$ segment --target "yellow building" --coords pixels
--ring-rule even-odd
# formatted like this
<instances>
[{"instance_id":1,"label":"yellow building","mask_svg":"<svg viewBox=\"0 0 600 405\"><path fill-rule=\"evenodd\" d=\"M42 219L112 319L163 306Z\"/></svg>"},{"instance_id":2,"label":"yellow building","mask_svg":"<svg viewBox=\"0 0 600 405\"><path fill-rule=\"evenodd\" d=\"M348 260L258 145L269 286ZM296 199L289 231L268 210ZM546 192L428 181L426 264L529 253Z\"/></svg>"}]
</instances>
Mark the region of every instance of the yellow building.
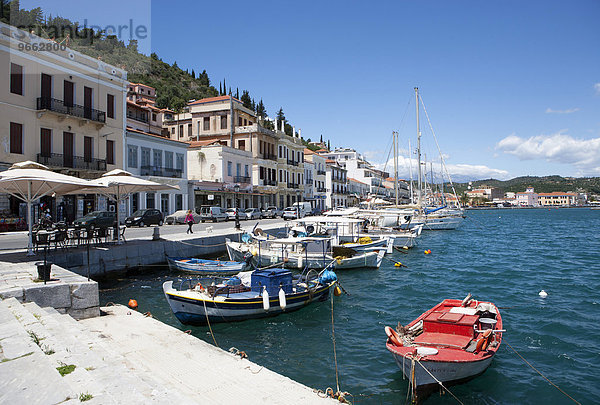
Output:
<instances>
[{"instance_id":1,"label":"yellow building","mask_svg":"<svg viewBox=\"0 0 600 405\"><path fill-rule=\"evenodd\" d=\"M0 170L4 170L14 163L29 160L41 163L56 171L84 178L94 178L109 170L123 167L124 134L125 124L124 116L127 72L96 59L86 56L67 47L25 32L9 25L0 23L0 78L0 105ZM69 220L95 208L97 201L94 196L65 199L69 213ZM18 201L12 201L5 196L0 201L0 211L18 211ZM55 201L49 201L55 214Z\"/></svg>"},{"instance_id":2,"label":"yellow building","mask_svg":"<svg viewBox=\"0 0 600 405\"><path fill-rule=\"evenodd\" d=\"M576 205L577 198L577 194L573 193L557 192L550 193L538 193L539 205L544 206L567 206Z\"/></svg>"}]
</instances>

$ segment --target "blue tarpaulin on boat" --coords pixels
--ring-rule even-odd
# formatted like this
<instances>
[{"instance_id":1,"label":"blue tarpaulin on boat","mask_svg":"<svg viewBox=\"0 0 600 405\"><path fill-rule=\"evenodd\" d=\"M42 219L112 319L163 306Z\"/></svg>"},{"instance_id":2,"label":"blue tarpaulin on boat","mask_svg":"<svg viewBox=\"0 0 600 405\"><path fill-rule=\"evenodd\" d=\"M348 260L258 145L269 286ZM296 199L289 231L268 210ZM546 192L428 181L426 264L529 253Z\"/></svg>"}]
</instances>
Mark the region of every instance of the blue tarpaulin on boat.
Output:
<instances>
[{"instance_id":1,"label":"blue tarpaulin on boat","mask_svg":"<svg viewBox=\"0 0 600 405\"><path fill-rule=\"evenodd\" d=\"M424 211L425 214L429 214L437 211L447 207L445 204L444 206L443 206L436 208L433 209L425 208Z\"/></svg>"},{"instance_id":2,"label":"blue tarpaulin on boat","mask_svg":"<svg viewBox=\"0 0 600 405\"><path fill-rule=\"evenodd\" d=\"M319 278L319 283L324 284L337 280L337 276L334 271L329 270L324 270Z\"/></svg>"}]
</instances>

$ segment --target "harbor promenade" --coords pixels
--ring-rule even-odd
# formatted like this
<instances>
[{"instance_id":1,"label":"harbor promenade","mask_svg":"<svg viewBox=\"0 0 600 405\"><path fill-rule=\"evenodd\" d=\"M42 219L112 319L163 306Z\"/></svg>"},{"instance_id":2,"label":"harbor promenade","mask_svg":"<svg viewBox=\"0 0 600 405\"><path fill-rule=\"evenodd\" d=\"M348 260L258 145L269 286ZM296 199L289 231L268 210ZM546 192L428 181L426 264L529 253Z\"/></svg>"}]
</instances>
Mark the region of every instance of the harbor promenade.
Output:
<instances>
[{"instance_id":1,"label":"harbor promenade","mask_svg":"<svg viewBox=\"0 0 600 405\"><path fill-rule=\"evenodd\" d=\"M53 265L50 282L39 282L35 262L43 260L43 253L31 257L25 256L26 235L2 235L2 250L0 257L0 403L57 404L73 404L85 401L91 404L134 403L224 404L242 401L249 404L325 403L333 401L312 389L265 368L229 351L221 349L152 318L150 314L142 314L120 305L99 308L98 283L57 265ZM164 254L173 246L185 246L180 252L209 248L237 233L231 223L197 226L193 235L185 234L186 226L161 227L161 239L153 240L153 228L133 229L124 245L109 245L91 248L93 261L109 263L116 269L118 264L136 266L132 258L138 254L138 263L164 262ZM68 262L88 251L82 247L64 251L59 249L48 254L48 260L55 263L61 260ZM260 227L268 232L277 232L284 225L279 221L261 221ZM243 230L251 231L256 222L242 224ZM94 275L106 275L95 271Z\"/></svg>"}]
</instances>

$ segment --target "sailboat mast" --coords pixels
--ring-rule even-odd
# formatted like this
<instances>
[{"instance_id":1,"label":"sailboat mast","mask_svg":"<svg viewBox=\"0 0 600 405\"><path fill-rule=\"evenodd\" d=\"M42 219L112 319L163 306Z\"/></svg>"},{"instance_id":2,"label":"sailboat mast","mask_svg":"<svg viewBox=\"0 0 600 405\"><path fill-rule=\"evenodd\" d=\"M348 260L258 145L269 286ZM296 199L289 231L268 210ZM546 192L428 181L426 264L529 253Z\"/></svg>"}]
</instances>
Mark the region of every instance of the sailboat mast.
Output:
<instances>
[{"instance_id":1,"label":"sailboat mast","mask_svg":"<svg viewBox=\"0 0 600 405\"><path fill-rule=\"evenodd\" d=\"M411 147L410 138L408 141L409 161L409 166L410 184L409 186L410 190L410 203L412 204L414 203L413 184L412 162L412 151Z\"/></svg>"},{"instance_id":2,"label":"sailboat mast","mask_svg":"<svg viewBox=\"0 0 600 405\"><path fill-rule=\"evenodd\" d=\"M397 180L398 172L397 167L398 163L397 158L397 145L396 140L398 135L397 132L393 131L394 153L394 174L395 184L394 188L395 192L395 205L398 206L398 178Z\"/></svg>"},{"instance_id":3,"label":"sailboat mast","mask_svg":"<svg viewBox=\"0 0 600 405\"><path fill-rule=\"evenodd\" d=\"M418 143L417 147L418 163L418 205L421 206L422 204L422 185L421 162L421 147L420 143L421 139L421 135L419 119L419 100L418 87L415 87L416 107L416 115L417 135Z\"/></svg>"}]
</instances>

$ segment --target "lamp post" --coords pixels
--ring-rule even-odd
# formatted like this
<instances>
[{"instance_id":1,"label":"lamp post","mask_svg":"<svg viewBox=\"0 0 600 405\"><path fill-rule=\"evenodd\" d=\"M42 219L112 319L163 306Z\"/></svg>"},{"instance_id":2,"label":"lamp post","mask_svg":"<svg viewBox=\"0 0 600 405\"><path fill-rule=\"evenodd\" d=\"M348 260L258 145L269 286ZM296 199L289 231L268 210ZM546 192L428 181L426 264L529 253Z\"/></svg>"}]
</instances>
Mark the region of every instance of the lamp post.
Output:
<instances>
[{"instance_id":1,"label":"lamp post","mask_svg":"<svg viewBox=\"0 0 600 405\"><path fill-rule=\"evenodd\" d=\"M240 190L240 188L239 184L235 184L234 188L235 196L235 209L236 207L235 216L235 228L239 230L240 228L239 214L238 201L238 194Z\"/></svg>"}]
</instances>

